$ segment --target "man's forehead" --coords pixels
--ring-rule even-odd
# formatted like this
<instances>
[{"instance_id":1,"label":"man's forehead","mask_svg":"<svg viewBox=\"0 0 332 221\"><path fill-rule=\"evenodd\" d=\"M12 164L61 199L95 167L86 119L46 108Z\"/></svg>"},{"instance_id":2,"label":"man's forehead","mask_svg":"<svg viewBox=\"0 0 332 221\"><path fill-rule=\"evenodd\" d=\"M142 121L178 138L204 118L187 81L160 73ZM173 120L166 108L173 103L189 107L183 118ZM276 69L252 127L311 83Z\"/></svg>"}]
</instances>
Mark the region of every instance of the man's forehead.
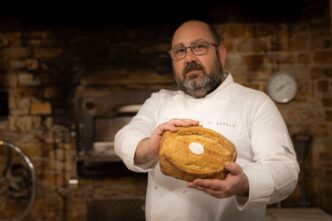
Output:
<instances>
[{"instance_id":1,"label":"man's forehead","mask_svg":"<svg viewBox=\"0 0 332 221\"><path fill-rule=\"evenodd\" d=\"M174 34L172 41L172 46L179 44L189 44L198 40L202 40L209 41L213 40L211 33L209 30L208 26L204 23L197 23L191 22L193 23L187 23L179 27Z\"/></svg>"},{"instance_id":2,"label":"man's forehead","mask_svg":"<svg viewBox=\"0 0 332 221\"><path fill-rule=\"evenodd\" d=\"M191 41L187 41L186 43L184 42L175 43L173 46L173 47L182 46L186 46L188 43L188 45L192 45L197 44L202 42L206 42L208 41L204 38L198 38L196 39L195 39Z\"/></svg>"}]
</instances>

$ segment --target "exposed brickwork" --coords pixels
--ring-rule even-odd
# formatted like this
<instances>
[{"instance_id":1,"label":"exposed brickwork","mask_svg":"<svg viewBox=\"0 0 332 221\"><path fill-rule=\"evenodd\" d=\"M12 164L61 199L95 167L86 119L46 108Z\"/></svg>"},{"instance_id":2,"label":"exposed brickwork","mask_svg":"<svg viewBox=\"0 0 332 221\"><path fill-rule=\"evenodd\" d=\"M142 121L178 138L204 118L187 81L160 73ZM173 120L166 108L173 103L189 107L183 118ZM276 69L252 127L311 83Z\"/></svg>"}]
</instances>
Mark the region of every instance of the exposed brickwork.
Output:
<instances>
[{"instance_id":1,"label":"exposed brickwork","mask_svg":"<svg viewBox=\"0 0 332 221\"><path fill-rule=\"evenodd\" d=\"M75 166L75 137L71 136L70 127L73 122L72 109L73 97L77 85L96 84L115 85L123 87L144 87L148 84L158 88L174 85L168 52L170 48L169 39L173 29L167 26L150 28L117 27L111 30L51 30L46 28L30 31L22 30L0 33L0 78L5 80L4 86L9 95L9 118L1 123L0 136L18 144L32 159L36 167L40 187L36 203L32 214L33 220L63 220L63 206L67 206L67 220L86 220L86 202L93 197L103 198L124 195L144 195L146 179L122 178L111 178L103 180L82 179L78 189L69 188L67 181L73 174ZM228 55L225 70L231 72L237 81L249 87L265 91L268 78L276 71L286 71L295 77L298 82L299 91L294 100L287 104L277 104L285 120L291 134L308 134L314 136L305 164L311 179L306 180L307 194L314 205L332 213L331 207L332 197L330 185L332 177L331 151L332 135L332 56L330 26L328 22L331 18L325 16L306 17L294 22L267 23L263 22L244 23L230 22L216 24L223 36ZM288 206L296 206L300 196L300 185L292 196L283 203Z\"/></svg>"},{"instance_id":2,"label":"exposed brickwork","mask_svg":"<svg viewBox=\"0 0 332 221\"><path fill-rule=\"evenodd\" d=\"M48 102L32 102L30 111L32 115L47 115L51 114L51 104Z\"/></svg>"},{"instance_id":3,"label":"exposed brickwork","mask_svg":"<svg viewBox=\"0 0 332 221\"><path fill-rule=\"evenodd\" d=\"M328 97L330 98L322 98L322 104L324 108L332 108L332 97Z\"/></svg>"}]
</instances>

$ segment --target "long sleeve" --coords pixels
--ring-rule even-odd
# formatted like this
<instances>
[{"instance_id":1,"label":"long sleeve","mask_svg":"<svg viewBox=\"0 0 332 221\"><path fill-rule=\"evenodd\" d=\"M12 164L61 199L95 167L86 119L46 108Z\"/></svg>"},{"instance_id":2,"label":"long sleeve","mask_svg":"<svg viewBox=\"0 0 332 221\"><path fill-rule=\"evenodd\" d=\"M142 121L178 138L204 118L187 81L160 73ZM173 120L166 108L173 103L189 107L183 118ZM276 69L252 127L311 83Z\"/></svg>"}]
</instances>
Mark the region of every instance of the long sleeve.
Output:
<instances>
[{"instance_id":1,"label":"long sleeve","mask_svg":"<svg viewBox=\"0 0 332 221\"><path fill-rule=\"evenodd\" d=\"M138 166L134 164L134 159L136 148L139 142L143 139L150 136L154 129L156 125L156 121L158 112L160 105L160 98L157 93L153 93L150 98L146 100L140 109L135 117L115 135L115 143L114 148L116 153L122 160L129 170L137 172L146 172L154 166L155 162L149 162L145 164Z\"/></svg>"},{"instance_id":2,"label":"long sleeve","mask_svg":"<svg viewBox=\"0 0 332 221\"><path fill-rule=\"evenodd\" d=\"M244 167L243 169L249 180L249 198L237 198L238 208L242 210L247 208L261 206L268 204L277 202L286 198L295 188L297 183L299 168L296 158L296 155L284 121L275 104L270 99L263 96L264 101L259 103L249 119L249 132L252 149L253 161Z\"/></svg>"}]
</instances>

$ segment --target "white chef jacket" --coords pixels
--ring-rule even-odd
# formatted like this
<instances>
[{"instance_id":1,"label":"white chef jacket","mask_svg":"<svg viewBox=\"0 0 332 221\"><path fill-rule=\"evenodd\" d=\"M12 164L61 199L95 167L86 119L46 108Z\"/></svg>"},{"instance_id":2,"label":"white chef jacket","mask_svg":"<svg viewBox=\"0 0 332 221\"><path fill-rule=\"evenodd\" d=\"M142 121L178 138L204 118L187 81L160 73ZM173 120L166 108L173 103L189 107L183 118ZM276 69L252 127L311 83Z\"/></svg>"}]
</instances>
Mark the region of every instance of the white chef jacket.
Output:
<instances>
[{"instance_id":1,"label":"white chef jacket","mask_svg":"<svg viewBox=\"0 0 332 221\"><path fill-rule=\"evenodd\" d=\"M285 199L295 188L297 181L299 170L295 152L284 121L273 101L262 92L248 88L234 82L230 73L223 83L215 90L203 98L194 98L180 91L161 90L152 94L129 124L122 128L115 136L115 149L116 153L130 170L138 172L148 172L148 184L146 198L146 221L215 221L219 220L228 221L247 221L265 220L266 205ZM142 138L149 137L158 125L173 118L182 118L198 120L202 126L212 129L220 133L233 142L237 150L237 163L241 166L249 181L249 197L232 197L220 199L213 197L195 189L186 187L186 182L162 174L157 160L141 165L134 165L134 156L137 145Z\"/></svg>"}]
</instances>

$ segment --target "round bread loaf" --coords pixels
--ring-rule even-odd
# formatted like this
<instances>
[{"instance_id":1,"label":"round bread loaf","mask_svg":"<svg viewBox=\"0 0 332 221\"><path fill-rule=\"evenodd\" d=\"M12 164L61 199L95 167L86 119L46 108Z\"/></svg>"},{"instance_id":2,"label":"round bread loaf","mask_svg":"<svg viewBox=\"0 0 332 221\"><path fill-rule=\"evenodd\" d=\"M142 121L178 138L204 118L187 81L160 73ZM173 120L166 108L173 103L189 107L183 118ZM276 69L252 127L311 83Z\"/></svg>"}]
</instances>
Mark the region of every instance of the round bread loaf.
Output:
<instances>
[{"instance_id":1,"label":"round bread loaf","mask_svg":"<svg viewBox=\"0 0 332 221\"><path fill-rule=\"evenodd\" d=\"M234 144L226 138L213 130L197 126L190 127L179 127L176 132L165 131L161 140L159 153L160 167L163 174L179 179L188 181L192 181L197 178L213 178L224 179L228 173L223 164L228 161L234 162L237 154Z\"/></svg>"}]
</instances>

